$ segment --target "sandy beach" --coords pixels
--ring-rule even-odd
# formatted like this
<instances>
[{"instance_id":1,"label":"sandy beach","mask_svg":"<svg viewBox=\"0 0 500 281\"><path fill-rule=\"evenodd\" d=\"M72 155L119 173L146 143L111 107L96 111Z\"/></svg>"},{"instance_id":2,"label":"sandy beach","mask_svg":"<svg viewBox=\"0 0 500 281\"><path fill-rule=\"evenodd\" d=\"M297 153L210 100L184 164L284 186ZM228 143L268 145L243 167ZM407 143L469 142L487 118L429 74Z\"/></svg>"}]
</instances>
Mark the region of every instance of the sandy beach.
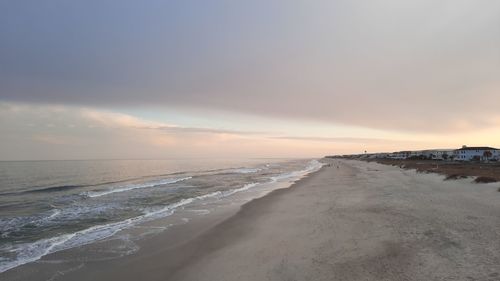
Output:
<instances>
[{"instance_id":1,"label":"sandy beach","mask_svg":"<svg viewBox=\"0 0 500 281\"><path fill-rule=\"evenodd\" d=\"M325 159L328 165L298 182L289 188L276 190L265 196L247 203L240 209L221 213L172 230L143 241L137 253L121 258L75 265L72 270L61 270L55 275L46 273L42 263L27 265L5 273L1 280L46 280L37 278L45 274L55 280L325 280L500 280L500 195L497 184L476 185L467 180L443 181L443 176L432 174L418 174L414 171L380 164L345 160ZM47 256L43 261L58 260L75 254L75 250Z\"/></svg>"},{"instance_id":2,"label":"sandy beach","mask_svg":"<svg viewBox=\"0 0 500 281\"><path fill-rule=\"evenodd\" d=\"M450 180L469 177L476 182L480 183L489 182L500 182L500 164L497 162L491 162L487 163L483 162L468 162L433 160L394 159L385 159L360 159L364 161L375 162L387 165L391 165L406 169L413 169L423 173L437 173L446 176L446 178Z\"/></svg>"},{"instance_id":3,"label":"sandy beach","mask_svg":"<svg viewBox=\"0 0 500 281\"><path fill-rule=\"evenodd\" d=\"M500 0L338 1L67 1L13 0L0 3L0 281L431 281L500 281Z\"/></svg>"}]
</instances>

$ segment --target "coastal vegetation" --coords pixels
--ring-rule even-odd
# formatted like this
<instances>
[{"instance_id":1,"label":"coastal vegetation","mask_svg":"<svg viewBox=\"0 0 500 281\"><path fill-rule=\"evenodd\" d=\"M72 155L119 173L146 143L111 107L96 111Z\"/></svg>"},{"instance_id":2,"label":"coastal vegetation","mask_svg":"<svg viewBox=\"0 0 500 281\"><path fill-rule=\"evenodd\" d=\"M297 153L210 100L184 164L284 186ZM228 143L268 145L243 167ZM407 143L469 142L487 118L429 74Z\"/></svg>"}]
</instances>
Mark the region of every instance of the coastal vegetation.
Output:
<instances>
[{"instance_id":1,"label":"coastal vegetation","mask_svg":"<svg viewBox=\"0 0 500 281\"><path fill-rule=\"evenodd\" d=\"M340 156L336 158L353 159L395 166L409 170L413 169L420 173L437 173L445 176L444 180L456 180L469 178L474 178L473 182L478 183L485 183L500 182L500 163L491 161L489 162L476 162L472 161L468 162L448 161L438 160L414 159L374 159L346 156Z\"/></svg>"}]
</instances>

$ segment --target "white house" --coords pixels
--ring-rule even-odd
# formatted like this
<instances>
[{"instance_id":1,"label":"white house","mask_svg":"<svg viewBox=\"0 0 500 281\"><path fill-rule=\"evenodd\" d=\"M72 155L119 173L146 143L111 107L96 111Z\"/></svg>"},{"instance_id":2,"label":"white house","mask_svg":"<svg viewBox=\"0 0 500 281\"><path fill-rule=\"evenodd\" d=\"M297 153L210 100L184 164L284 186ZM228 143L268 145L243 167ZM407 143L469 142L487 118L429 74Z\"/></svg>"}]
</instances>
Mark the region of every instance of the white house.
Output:
<instances>
[{"instance_id":1,"label":"white house","mask_svg":"<svg viewBox=\"0 0 500 281\"><path fill-rule=\"evenodd\" d=\"M432 150L425 150L421 151L422 155L429 159L438 160L445 160L451 158L452 155L454 155L454 150L450 149L436 149Z\"/></svg>"},{"instance_id":2,"label":"white house","mask_svg":"<svg viewBox=\"0 0 500 281\"><path fill-rule=\"evenodd\" d=\"M410 157L411 153L411 151L401 151L399 152L394 152L390 154L389 158L396 159L406 159Z\"/></svg>"},{"instance_id":3,"label":"white house","mask_svg":"<svg viewBox=\"0 0 500 281\"><path fill-rule=\"evenodd\" d=\"M450 159L454 152L454 149L434 149L430 150L411 151L407 157L408 158L419 158L423 157L426 159L439 160L443 160Z\"/></svg>"},{"instance_id":4,"label":"white house","mask_svg":"<svg viewBox=\"0 0 500 281\"><path fill-rule=\"evenodd\" d=\"M454 160L461 161L467 161L476 160L485 161L495 159L497 160L500 159L500 150L495 148L489 147L471 147L463 146L462 148L458 149L453 152Z\"/></svg>"}]
</instances>

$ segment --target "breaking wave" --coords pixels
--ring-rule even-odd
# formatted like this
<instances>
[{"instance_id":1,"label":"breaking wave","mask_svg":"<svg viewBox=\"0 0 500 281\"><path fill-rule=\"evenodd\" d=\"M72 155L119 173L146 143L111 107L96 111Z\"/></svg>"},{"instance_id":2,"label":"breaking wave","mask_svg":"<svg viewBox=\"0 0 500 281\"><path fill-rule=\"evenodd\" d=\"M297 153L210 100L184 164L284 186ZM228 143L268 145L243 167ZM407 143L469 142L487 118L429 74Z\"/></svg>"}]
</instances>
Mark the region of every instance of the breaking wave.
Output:
<instances>
[{"instance_id":1,"label":"breaking wave","mask_svg":"<svg viewBox=\"0 0 500 281\"><path fill-rule=\"evenodd\" d=\"M116 188L103 191L100 191L88 192L81 194L91 198L103 196L115 193L128 191L136 189L145 188L149 188L176 183L187 180L191 179L193 177L185 177L183 178L165 179L157 181L141 184L134 184L123 186Z\"/></svg>"}]
</instances>

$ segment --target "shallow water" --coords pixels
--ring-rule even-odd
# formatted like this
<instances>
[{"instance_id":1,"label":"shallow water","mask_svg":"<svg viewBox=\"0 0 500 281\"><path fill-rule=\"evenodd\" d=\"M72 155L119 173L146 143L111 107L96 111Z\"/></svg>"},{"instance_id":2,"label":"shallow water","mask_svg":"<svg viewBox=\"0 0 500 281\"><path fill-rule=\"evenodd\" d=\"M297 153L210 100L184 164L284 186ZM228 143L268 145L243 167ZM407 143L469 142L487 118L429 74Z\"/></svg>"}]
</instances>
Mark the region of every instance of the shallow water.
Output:
<instances>
[{"instance_id":1,"label":"shallow water","mask_svg":"<svg viewBox=\"0 0 500 281\"><path fill-rule=\"evenodd\" d=\"M177 210L196 203L230 198L236 194L258 189L265 185L267 189L272 189L273 183L292 181L320 167L318 161L281 159L196 159L192 160L129 160L0 162L0 272L38 259L47 254L83 245L111 237L118 232L131 226L171 215Z\"/></svg>"}]
</instances>

